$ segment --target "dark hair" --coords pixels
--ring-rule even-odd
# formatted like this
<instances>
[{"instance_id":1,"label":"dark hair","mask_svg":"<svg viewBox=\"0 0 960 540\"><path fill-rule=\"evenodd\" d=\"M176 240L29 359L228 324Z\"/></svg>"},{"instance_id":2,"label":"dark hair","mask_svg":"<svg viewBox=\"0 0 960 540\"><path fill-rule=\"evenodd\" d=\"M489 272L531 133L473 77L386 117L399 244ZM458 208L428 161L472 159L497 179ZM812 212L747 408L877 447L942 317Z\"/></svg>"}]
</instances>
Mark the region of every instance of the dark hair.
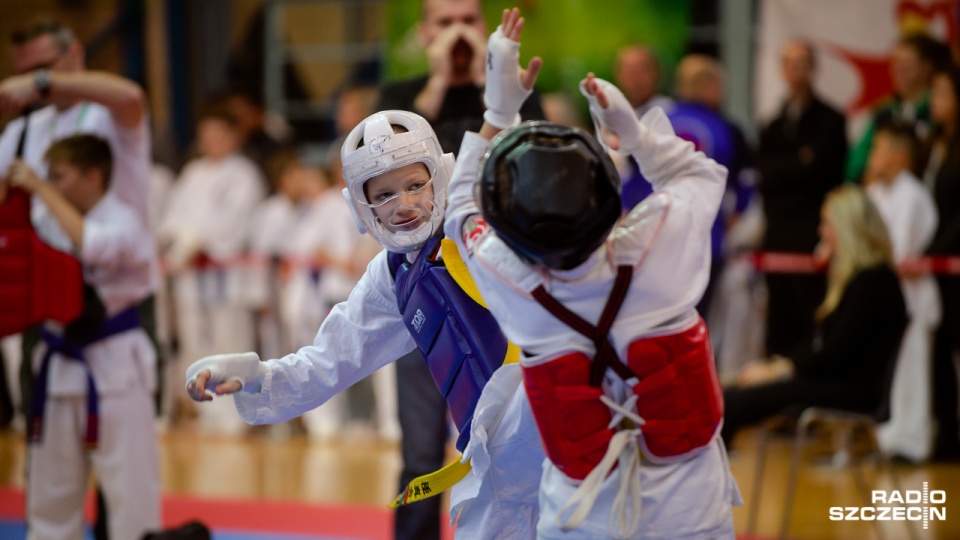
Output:
<instances>
[{"instance_id":1,"label":"dark hair","mask_svg":"<svg viewBox=\"0 0 960 540\"><path fill-rule=\"evenodd\" d=\"M238 120L236 116L230 108L224 97L219 95L212 99L208 100L206 104L201 109L197 121L199 123L208 120L214 120L223 122L235 129L238 125Z\"/></svg>"},{"instance_id":2,"label":"dark hair","mask_svg":"<svg viewBox=\"0 0 960 540\"><path fill-rule=\"evenodd\" d=\"M92 169L96 169L102 174L104 191L109 190L113 166L113 158L111 148L106 140L98 136L87 134L81 134L64 138L54 142L45 152L44 157L49 162L64 162L76 167L83 172L87 172Z\"/></svg>"},{"instance_id":3,"label":"dark hair","mask_svg":"<svg viewBox=\"0 0 960 540\"><path fill-rule=\"evenodd\" d=\"M916 51L921 60L929 64L933 70L939 70L951 64L951 54L948 46L942 42L922 33L916 33L905 36L899 41L899 45L909 47Z\"/></svg>"},{"instance_id":4,"label":"dark hair","mask_svg":"<svg viewBox=\"0 0 960 540\"><path fill-rule=\"evenodd\" d=\"M895 144L907 150L909 156L908 160L911 171L915 173L919 172L921 163L919 163L920 153L920 140L917 134L917 128L913 123L904 121L892 121L878 124L874 134L875 139L881 135L890 137Z\"/></svg>"},{"instance_id":5,"label":"dark hair","mask_svg":"<svg viewBox=\"0 0 960 540\"><path fill-rule=\"evenodd\" d=\"M11 35L11 43L16 46L20 46L41 36L50 34L61 53L65 53L76 40L75 36L72 30L56 21L51 19L41 19L29 26L14 31Z\"/></svg>"}]
</instances>

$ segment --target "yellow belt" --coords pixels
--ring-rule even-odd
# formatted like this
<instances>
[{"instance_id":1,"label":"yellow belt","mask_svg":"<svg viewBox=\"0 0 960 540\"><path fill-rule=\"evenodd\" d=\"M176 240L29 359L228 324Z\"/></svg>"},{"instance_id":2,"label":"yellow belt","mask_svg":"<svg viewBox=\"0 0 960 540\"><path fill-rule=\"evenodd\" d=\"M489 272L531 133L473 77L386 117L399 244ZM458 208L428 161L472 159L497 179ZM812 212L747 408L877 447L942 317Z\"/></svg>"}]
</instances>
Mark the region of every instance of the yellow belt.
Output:
<instances>
[{"instance_id":1,"label":"yellow belt","mask_svg":"<svg viewBox=\"0 0 960 540\"><path fill-rule=\"evenodd\" d=\"M388 507L394 508L431 497L439 494L453 486L469 473L471 467L469 462L462 462L462 454L459 458L437 471L413 479ZM441 249L442 259L449 273L454 280L469 297L485 308L487 307L460 254L454 241L445 237L441 242ZM520 349L509 341L503 364L518 363Z\"/></svg>"}]
</instances>

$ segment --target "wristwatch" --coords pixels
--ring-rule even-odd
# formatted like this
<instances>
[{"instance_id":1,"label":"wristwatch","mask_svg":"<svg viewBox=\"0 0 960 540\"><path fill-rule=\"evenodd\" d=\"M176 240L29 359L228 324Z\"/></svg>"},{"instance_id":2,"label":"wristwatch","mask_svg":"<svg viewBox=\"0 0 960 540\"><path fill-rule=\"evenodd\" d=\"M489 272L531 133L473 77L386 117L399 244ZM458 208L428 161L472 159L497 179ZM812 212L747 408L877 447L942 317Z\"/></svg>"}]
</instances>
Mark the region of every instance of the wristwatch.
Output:
<instances>
[{"instance_id":1,"label":"wristwatch","mask_svg":"<svg viewBox=\"0 0 960 540\"><path fill-rule=\"evenodd\" d=\"M38 69L33 72L34 76L34 84L35 88L42 98L48 98L51 90L52 80L51 72L47 69Z\"/></svg>"}]
</instances>

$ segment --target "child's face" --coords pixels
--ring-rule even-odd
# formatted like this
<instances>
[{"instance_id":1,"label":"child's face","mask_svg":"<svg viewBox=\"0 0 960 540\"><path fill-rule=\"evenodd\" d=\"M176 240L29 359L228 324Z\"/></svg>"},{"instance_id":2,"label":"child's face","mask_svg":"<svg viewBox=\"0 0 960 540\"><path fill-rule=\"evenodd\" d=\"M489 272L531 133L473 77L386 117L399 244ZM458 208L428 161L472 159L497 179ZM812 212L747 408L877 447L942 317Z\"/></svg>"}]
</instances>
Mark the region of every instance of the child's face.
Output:
<instances>
[{"instance_id":1,"label":"child's face","mask_svg":"<svg viewBox=\"0 0 960 540\"><path fill-rule=\"evenodd\" d=\"M70 204L84 213L92 207L91 203L99 199L103 192L102 187L98 181L99 171L92 169L85 172L76 166L66 161L53 161L49 164L48 173L49 181Z\"/></svg>"},{"instance_id":2,"label":"child's face","mask_svg":"<svg viewBox=\"0 0 960 540\"><path fill-rule=\"evenodd\" d=\"M431 210L434 205L431 177L426 166L421 163L412 163L402 167L386 172L370 179L364 185L364 193L375 215L389 232L412 231L429 219Z\"/></svg>"},{"instance_id":3,"label":"child's face","mask_svg":"<svg viewBox=\"0 0 960 540\"><path fill-rule=\"evenodd\" d=\"M895 138L882 132L876 134L873 140L867 166L868 176L872 180L877 180L883 182L891 182L903 171L909 167L910 154Z\"/></svg>"},{"instance_id":4,"label":"child's face","mask_svg":"<svg viewBox=\"0 0 960 540\"><path fill-rule=\"evenodd\" d=\"M239 139L236 129L225 121L213 118L208 118L201 121L198 126L198 147L201 155L209 159L218 160L223 158L234 152L239 147Z\"/></svg>"}]
</instances>

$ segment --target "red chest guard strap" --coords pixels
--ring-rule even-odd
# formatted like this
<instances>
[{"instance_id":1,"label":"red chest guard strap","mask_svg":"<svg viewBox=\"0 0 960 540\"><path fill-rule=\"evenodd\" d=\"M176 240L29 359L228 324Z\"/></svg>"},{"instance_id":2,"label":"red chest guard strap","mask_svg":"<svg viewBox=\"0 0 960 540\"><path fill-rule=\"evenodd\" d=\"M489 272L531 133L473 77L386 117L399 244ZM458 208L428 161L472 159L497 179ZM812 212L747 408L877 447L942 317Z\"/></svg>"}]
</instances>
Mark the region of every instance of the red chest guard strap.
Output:
<instances>
[{"instance_id":1,"label":"red chest guard strap","mask_svg":"<svg viewBox=\"0 0 960 540\"><path fill-rule=\"evenodd\" d=\"M534 298L554 316L593 342L597 352L593 361L584 353L566 354L535 366L523 368L525 386L546 455L568 477L583 480L603 457L615 430L608 426L612 417L609 408L599 399L602 395L600 384L608 366L625 379L635 377L626 365L621 362L608 337L609 331L621 307L633 275L631 266L619 267L613 287L597 326L592 325L562 305L541 286L533 292Z\"/></svg>"},{"instance_id":2,"label":"red chest guard strap","mask_svg":"<svg viewBox=\"0 0 960 540\"><path fill-rule=\"evenodd\" d=\"M545 309L562 322L594 342L597 351L591 367L589 382L591 386L599 387L607 368L612 368L624 381L634 376L627 366L620 361L608 337L609 331L614 322L631 283L634 269L629 266L619 266L612 290L597 325L593 326L578 315L568 309L547 292L542 284L531 294Z\"/></svg>"}]
</instances>

